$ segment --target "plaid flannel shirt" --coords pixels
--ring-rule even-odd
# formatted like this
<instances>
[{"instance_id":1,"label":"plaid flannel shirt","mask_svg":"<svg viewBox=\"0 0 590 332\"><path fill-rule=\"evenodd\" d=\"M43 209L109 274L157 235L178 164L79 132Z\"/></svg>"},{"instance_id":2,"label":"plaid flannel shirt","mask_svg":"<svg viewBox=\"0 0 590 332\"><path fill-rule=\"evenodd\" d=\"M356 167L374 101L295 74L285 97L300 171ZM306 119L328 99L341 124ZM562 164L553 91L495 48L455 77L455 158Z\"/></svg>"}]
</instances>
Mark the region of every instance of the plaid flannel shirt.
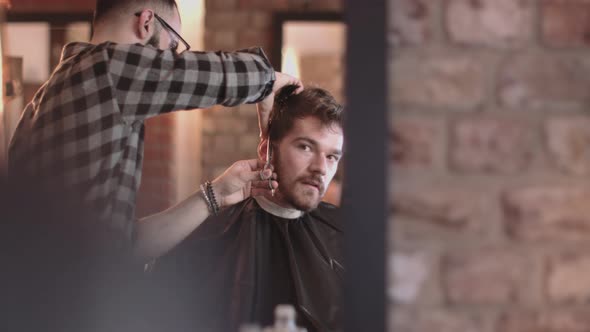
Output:
<instances>
[{"instance_id":1,"label":"plaid flannel shirt","mask_svg":"<svg viewBox=\"0 0 590 332\"><path fill-rule=\"evenodd\" d=\"M9 173L33 177L44 184L72 189L99 212L101 220L106 221L116 230L130 237L135 216L136 195L140 182L143 157L144 122L147 118L172 111L209 107L218 104L229 106L260 101L271 92L275 77L272 67L261 49L255 48L236 53L213 52L184 52L178 55L169 50L159 50L149 46L109 43L100 44L74 43L65 46L59 63L49 79L35 95L24 111L9 146Z\"/></svg>"}]
</instances>

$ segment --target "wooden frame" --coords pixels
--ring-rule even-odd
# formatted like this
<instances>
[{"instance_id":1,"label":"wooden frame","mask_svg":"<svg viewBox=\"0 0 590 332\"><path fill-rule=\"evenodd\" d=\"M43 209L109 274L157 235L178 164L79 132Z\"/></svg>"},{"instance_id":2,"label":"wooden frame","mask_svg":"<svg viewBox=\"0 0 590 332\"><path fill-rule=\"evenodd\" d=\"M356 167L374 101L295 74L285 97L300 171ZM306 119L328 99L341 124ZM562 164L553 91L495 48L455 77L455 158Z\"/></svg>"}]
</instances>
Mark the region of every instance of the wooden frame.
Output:
<instances>
[{"instance_id":1,"label":"wooden frame","mask_svg":"<svg viewBox=\"0 0 590 332\"><path fill-rule=\"evenodd\" d=\"M387 46L386 39L386 0L362 1L345 0L347 31L347 76L346 80L347 112L345 124L347 155L345 160L344 191L342 205L345 229L345 262L347 270L345 277L345 331L371 331L377 332L386 330L386 290L385 276L387 201L386 181L387 149L387 122L386 83L387 79L386 60Z\"/></svg>"},{"instance_id":2,"label":"wooden frame","mask_svg":"<svg viewBox=\"0 0 590 332\"><path fill-rule=\"evenodd\" d=\"M273 43L271 54L269 56L276 70L280 70L282 66L282 58L283 32L283 27L286 22L290 21L331 22L340 22L344 23L344 18L341 13L331 12L311 12L289 13L279 12L274 14L272 27Z\"/></svg>"}]
</instances>

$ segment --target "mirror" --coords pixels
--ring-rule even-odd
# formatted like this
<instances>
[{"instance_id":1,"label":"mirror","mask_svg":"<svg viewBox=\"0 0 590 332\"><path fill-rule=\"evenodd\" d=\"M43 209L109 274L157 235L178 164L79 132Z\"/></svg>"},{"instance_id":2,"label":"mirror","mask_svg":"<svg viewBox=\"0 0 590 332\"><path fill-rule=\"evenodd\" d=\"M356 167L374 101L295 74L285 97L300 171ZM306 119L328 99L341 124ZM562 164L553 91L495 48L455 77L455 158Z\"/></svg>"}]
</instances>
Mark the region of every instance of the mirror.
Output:
<instances>
[{"instance_id":1,"label":"mirror","mask_svg":"<svg viewBox=\"0 0 590 332\"><path fill-rule=\"evenodd\" d=\"M280 13L275 15L275 36L277 36L276 46L273 54L273 58L282 72L301 78L305 86L313 86L325 89L331 93L339 103L345 104L344 84L345 80L346 26L341 15L337 13L315 12L307 13ZM343 161L341 161L338 172L328 188L324 200L335 205L340 205L343 168Z\"/></svg>"}]
</instances>

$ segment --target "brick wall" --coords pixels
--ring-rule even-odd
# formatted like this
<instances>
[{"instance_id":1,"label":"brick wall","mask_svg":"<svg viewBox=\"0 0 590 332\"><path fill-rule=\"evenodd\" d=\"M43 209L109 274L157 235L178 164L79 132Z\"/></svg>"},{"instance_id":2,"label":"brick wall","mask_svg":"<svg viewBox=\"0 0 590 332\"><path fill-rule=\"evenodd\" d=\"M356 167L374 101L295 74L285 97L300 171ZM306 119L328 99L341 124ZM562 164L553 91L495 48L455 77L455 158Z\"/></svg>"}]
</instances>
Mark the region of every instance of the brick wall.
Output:
<instances>
[{"instance_id":1,"label":"brick wall","mask_svg":"<svg viewBox=\"0 0 590 332\"><path fill-rule=\"evenodd\" d=\"M7 3L9 3L10 11L16 13L58 13L62 14L69 13L92 13L95 5L95 0L21 0L0 0L0 5Z\"/></svg>"},{"instance_id":2,"label":"brick wall","mask_svg":"<svg viewBox=\"0 0 590 332\"><path fill-rule=\"evenodd\" d=\"M316 0L312 1L298 0L206 0L205 30L205 48L209 50L233 50L253 46L261 46L270 57L274 47L281 47L273 44L272 25L273 15L278 12L299 12L303 10L340 12L342 8L342 0ZM245 105L234 109L227 109L220 107L213 108L205 111L203 119L203 156L202 161L203 179L211 179L217 176L236 160L246 158L256 158L256 149L258 142L258 127L255 109L254 105ZM277 63L277 59L271 58L271 62Z\"/></svg>"},{"instance_id":3,"label":"brick wall","mask_svg":"<svg viewBox=\"0 0 590 332\"><path fill-rule=\"evenodd\" d=\"M137 212L138 217L149 215L162 211L174 204L176 199L176 189L177 185L175 176L174 135L174 130L178 129L175 122L177 114L172 113L148 119L145 124L144 159L142 174L142 180L137 199Z\"/></svg>"},{"instance_id":4,"label":"brick wall","mask_svg":"<svg viewBox=\"0 0 590 332\"><path fill-rule=\"evenodd\" d=\"M590 256L587 249L590 237L590 184L587 180L590 169L590 118L586 112L590 102L590 2L581 0L390 0L389 37L390 103L396 111L391 117L391 211L389 261L390 330L398 332L533 332L563 332L586 331L590 328Z\"/></svg>"},{"instance_id":5,"label":"brick wall","mask_svg":"<svg viewBox=\"0 0 590 332\"><path fill-rule=\"evenodd\" d=\"M146 120L144 164L141 187L138 196L138 215L143 216L159 212L184 199L198 189L200 183L201 171L200 167L201 159L201 121L202 115L200 110L190 110L192 111L176 112ZM195 50L203 49L203 0L177 0L183 25L181 33Z\"/></svg>"}]
</instances>

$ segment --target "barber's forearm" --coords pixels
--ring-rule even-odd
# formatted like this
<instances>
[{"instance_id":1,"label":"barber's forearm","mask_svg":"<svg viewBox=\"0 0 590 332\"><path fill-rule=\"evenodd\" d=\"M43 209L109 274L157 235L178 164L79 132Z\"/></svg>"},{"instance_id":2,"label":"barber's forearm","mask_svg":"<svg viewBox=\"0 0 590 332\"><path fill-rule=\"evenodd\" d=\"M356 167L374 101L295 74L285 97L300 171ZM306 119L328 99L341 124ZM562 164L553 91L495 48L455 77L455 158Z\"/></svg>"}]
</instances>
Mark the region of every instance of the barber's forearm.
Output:
<instances>
[{"instance_id":1,"label":"barber's forearm","mask_svg":"<svg viewBox=\"0 0 590 332\"><path fill-rule=\"evenodd\" d=\"M153 116L174 111L209 107L219 104L227 106L258 102L271 92L276 78L274 70L261 48L253 48L238 52L183 52L177 56L171 50L157 50L139 45L109 44L105 53L109 63L108 70L114 93L124 119L128 121L144 120Z\"/></svg>"},{"instance_id":2,"label":"barber's forearm","mask_svg":"<svg viewBox=\"0 0 590 332\"><path fill-rule=\"evenodd\" d=\"M209 215L208 207L202 196L199 192L196 192L178 204L160 213L143 218L137 222L135 235L134 252L135 256L141 260L146 261L157 258L176 246L203 222Z\"/></svg>"}]
</instances>

